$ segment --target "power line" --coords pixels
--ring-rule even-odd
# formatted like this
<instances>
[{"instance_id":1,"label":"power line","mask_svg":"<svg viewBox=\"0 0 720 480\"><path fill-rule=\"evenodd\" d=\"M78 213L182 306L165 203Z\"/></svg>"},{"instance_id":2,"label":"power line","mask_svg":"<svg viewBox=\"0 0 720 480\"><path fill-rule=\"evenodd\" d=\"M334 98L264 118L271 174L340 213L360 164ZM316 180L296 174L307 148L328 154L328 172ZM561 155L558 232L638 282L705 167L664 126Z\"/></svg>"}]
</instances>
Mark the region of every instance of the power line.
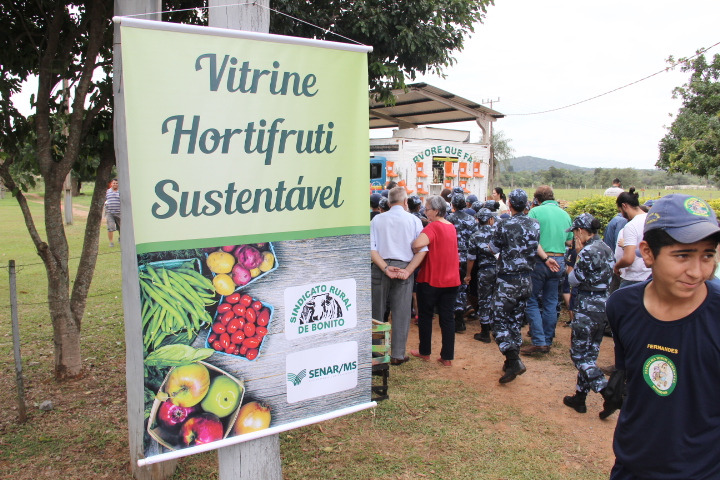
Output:
<instances>
[{"instance_id":1,"label":"power line","mask_svg":"<svg viewBox=\"0 0 720 480\"><path fill-rule=\"evenodd\" d=\"M542 111L529 113L514 113L505 114L505 116L526 116L543 114L558 111L582 104L615 92L649 79L660 74L668 71L683 62L695 58L720 44L720 42L717 42L709 47L702 49L695 54L685 59L683 59L673 63L672 65L650 75L611 90L589 98L564 106Z\"/></svg>"}]
</instances>

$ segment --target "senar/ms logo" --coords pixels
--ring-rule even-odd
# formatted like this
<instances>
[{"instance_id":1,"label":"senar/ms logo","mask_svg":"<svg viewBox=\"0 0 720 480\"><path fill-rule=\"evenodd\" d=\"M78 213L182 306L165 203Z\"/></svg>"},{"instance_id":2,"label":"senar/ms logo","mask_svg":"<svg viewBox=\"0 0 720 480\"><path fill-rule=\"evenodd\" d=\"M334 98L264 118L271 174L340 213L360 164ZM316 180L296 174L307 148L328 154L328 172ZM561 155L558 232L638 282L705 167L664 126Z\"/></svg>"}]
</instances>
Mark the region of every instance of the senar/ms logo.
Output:
<instances>
[{"instance_id":1,"label":"senar/ms logo","mask_svg":"<svg viewBox=\"0 0 720 480\"><path fill-rule=\"evenodd\" d=\"M355 370L357 369L357 361L350 362L323 367L310 370L309 374L309 378L315 378L328 375L338 374Z\"/></svg>"},{"instance_id":2,"label":"senar/ms logo","mask_svg":"<svg viewBox=\"0 0 720 480\"><path fill-rule=\"evenodd\" d=\"M298 374L290 373L287 374L288 381L292 383L295 386L299 385L305 377L307 373L307 369L302 369Z\"/></svg>"}]
</instances>

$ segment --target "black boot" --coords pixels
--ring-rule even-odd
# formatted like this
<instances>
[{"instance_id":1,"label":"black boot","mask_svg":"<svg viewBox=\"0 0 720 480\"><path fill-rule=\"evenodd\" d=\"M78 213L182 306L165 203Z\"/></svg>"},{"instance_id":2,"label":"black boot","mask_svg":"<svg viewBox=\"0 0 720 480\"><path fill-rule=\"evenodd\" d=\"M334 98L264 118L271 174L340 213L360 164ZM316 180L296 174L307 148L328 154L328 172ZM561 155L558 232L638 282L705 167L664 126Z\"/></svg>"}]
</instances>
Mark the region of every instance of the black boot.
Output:
<instances>
[{"instance_id":1,"label":"black boot","mask_svg":"<svg viewBox=\"0 0 720 480\"><path fill-rule=\"evenodd\" d=\"M474 335L474 339L480 341L484 343L491 343L490 332L490 325L488 324L481 324L481 332Z\"/></svg>"},{"instance_id":2,"label":"black boot","mask_svg":"<svg viewBox=\"0 0 720 480\"><path fill-rule=\"evenodd\" d=\"M464 316L464 312L462 311L456 311L454 312L455 324L455 332L457 333L461 333L465 332L466 328Z\"/></svg>"},{"instance_id":3,"label":"black boot","mask_svg":"<svg viewBox=\"0 0 720 480\"><path fill-rule=\"evenodd\" d=\"M583 392L577 391L574 396L565 396L563 399L563 403L567 406L572 408L579 413L587 413L586 402L586 397L587 393Z\"/></svg>"},{"instance_id":4,"label":"black boot","mask_svg":"<svg viewBox=\"0 0 720 480\"><path fill-rule=\"evenodd\" d=\"M520 359L518 350L512 350L505 351L506 363L504 366L504 374L499 380L500 383L508 383L514 380L519 375L521 375L526 372L526 367Z\"/></svg>"}]
</instances>

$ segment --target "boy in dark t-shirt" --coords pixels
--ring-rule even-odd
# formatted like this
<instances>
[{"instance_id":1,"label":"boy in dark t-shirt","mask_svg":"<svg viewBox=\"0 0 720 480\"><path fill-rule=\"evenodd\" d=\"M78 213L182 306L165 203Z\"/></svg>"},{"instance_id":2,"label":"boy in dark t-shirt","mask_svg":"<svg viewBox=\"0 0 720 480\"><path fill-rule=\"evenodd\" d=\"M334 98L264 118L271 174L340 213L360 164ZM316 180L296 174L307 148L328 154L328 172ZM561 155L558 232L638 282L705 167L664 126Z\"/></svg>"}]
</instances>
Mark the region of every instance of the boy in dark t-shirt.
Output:
<instances>
[{"instance_id":1,"label":"boy in dark t-shirt","mask_svg":"<svg viewBox=\"0 0 720 480\"><path fill-rule=\"evenodd\" d=\"M616 461L611 473L611 480L647 479L720 479L720 341L720 289L707 281L713 274L716 266L715 255L720 230L714 211L702 200L692 196L672 194L658 200L649 212L644 227L644 238L639 248L645 262L652 270L652 277L648 281L618 290L608 299L606 311L615 341L615 363L618 374L626 376L626 394L615 432L613 445ZM606 397L601 418L605 418L619 406L620 387Z\"/></svg>"}]
</instances>

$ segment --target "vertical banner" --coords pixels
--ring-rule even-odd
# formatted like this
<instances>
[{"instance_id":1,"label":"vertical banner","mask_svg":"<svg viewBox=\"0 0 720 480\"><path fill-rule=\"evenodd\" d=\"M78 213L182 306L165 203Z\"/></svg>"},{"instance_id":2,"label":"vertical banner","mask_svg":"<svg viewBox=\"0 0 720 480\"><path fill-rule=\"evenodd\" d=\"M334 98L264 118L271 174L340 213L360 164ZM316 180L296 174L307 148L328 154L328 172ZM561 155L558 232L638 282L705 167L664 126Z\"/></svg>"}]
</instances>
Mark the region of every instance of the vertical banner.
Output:
<instances>
[{"instance_id":1,"label":"vertical banner","mask_svg":"<svg viewBox=\"0 0 720 480\"><path fill-rule=\"evenodd\" d=\"M140 294L144 369L145 417L144 464L249 440L371 406L371 330L367 200L368 117L367 48L269 35L124 19L121 23L123 77L130 186L125 187L131 198Z\"/></svg>"}]
</instances>

